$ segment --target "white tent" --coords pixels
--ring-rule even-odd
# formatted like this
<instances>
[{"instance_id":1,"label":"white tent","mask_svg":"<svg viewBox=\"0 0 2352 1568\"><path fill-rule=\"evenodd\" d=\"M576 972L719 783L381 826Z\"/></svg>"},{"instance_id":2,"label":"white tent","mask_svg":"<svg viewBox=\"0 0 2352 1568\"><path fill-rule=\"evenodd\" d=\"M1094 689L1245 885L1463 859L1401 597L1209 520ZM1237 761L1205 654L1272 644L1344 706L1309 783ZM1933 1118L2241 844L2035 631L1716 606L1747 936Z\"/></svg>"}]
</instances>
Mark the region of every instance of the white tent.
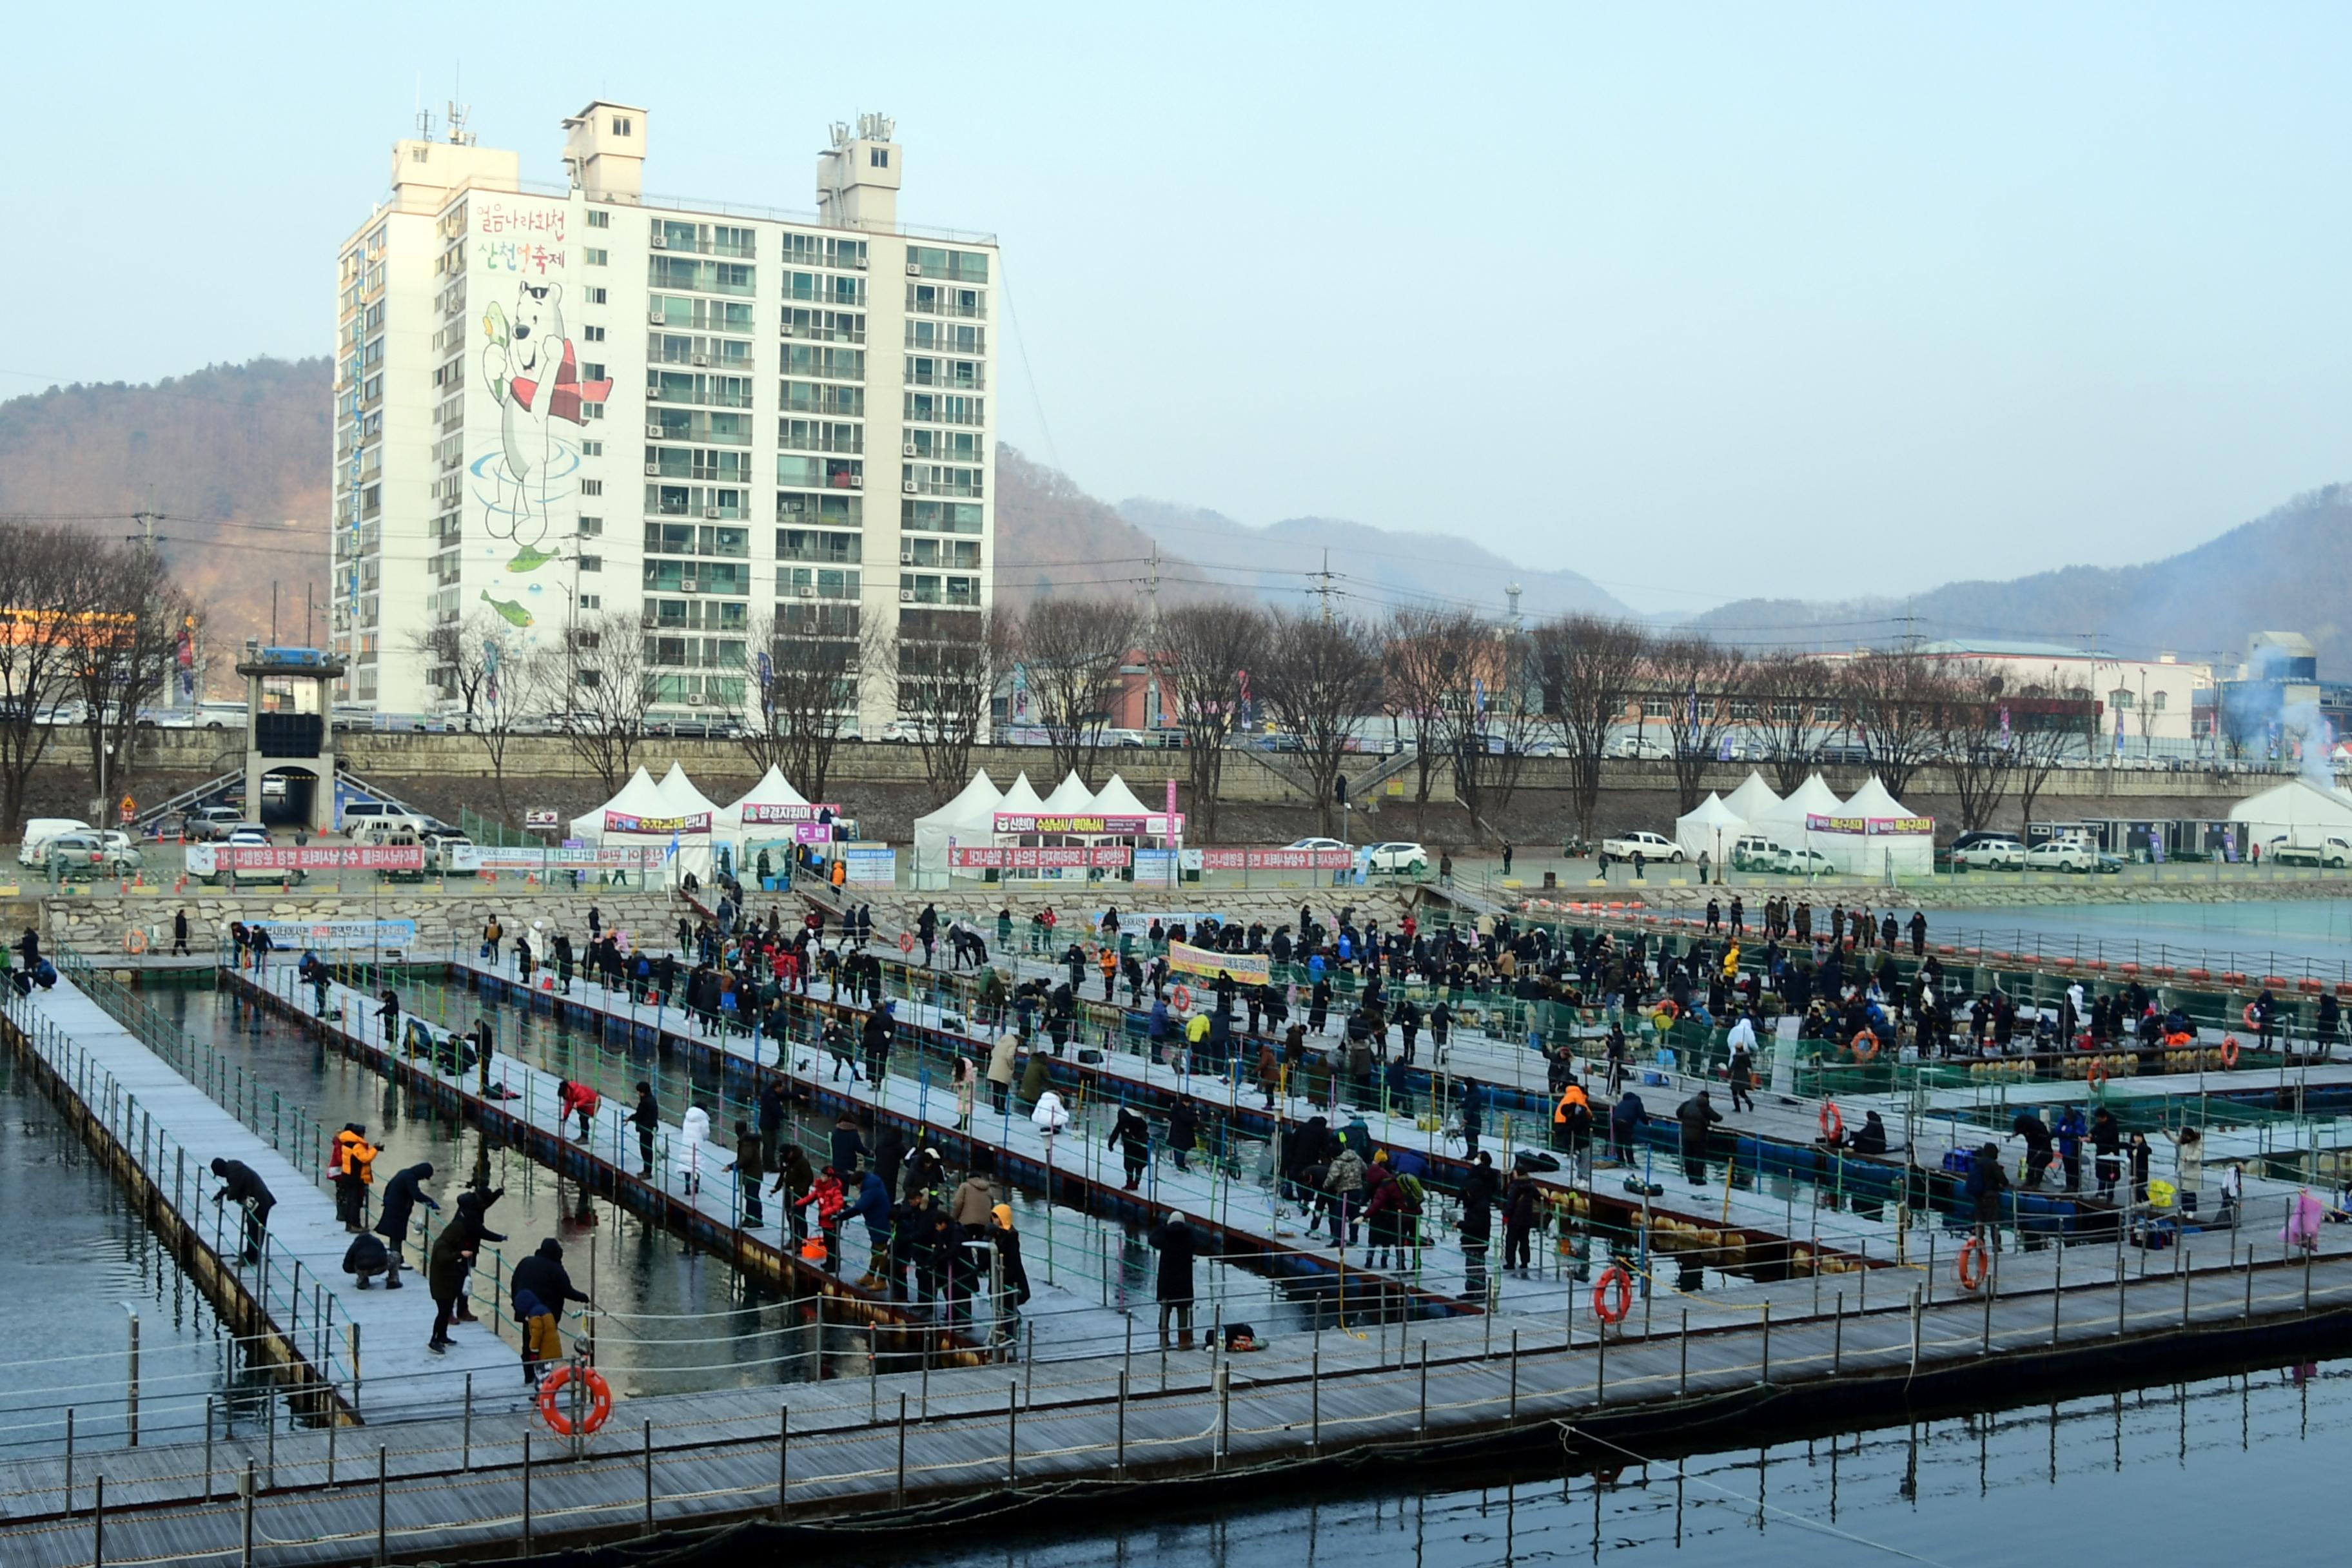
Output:
<instances>
[{"instance_id":1,"label":"white tent","mask_svg":"<svg viewBox=\"0 0 2352 1568\"><path fill-rule=\"evenodd\" d=\"M711 873L710 837L706 834L688 837L667 830L634 831L607 826L610 815L655 819L715 810L674 764L671 777L685 788L664 793L670 781L657 786L641 765L624 787L602 805L571 821L571 836L596 846L667 849L675 839L678 853L667 859L662 874L674 879L690 870L706 879ZM678 805L679 801L699 801L699 805Z\"/></svg>"},{"instance_id":2,"label":"white tent","mask_svg":"<svg viewBox=\"0 0 2352 1568\"><path fill-rule=\"evenodd\" d=\"M657 785L662 815L680 817L704 814L712 818L714 826L719 808L699 791L684 771L681 764L674 761L670 769Z\"/></svg>"},{"instance_id":3,"label":"white tent","mask_svg":"<svg viewBox=\"0 0 2352 1568\"><path fill-rule=\"evenodd\" d=\"M2340 788L2327 789L2299 776L2240 801L2228 814L2231 824L2238 825L2239 852L2242 857L2252 844L2267 846L2279 837L2297 845L2316 845L2328 835L2352 838L2352 795Z\"/></svg>"},{"instance_id":4,"label":"white tent","mask_svg":"<svg viewBox=\"0 0 2352 1568\"><path fill-rule=\"evenodd\" d=\"M1000 813L1022 815L1034 815L1045 811L1045 802L1037 795L1024 772L1017 775L1013 784L1008 788L995 808Z\"/></svg>"},{"instance_id":5,"label":"white tent","mask_svg":"<svg viewBox=\"0 0 2352 1568\"><path fill-rule=\"evenodd\" d=\"M572 837L594 844L602 839L606 812L618 812L633 816L658 815L662 809L658 787L641 764L625 785L610 800L571 821L570 833Z\"/></svg>"},{"instance_id":6,"label":"white tent","mask_svg":"<svg viewBox=\"0 0 2352 1568\"><path fill-rule=\"evenodd\" d=\"M1914 815L1890 794L1878 776L1874 773L1864 785L1844 802L1844 815L1870 817L1908 817Z\"/></svg>"},{"instance_id":7,"label":"white tent","mask_svg":"<svg viewBox=\"0 0 2352 1568\"><path fill-rule=\"evenodd\" d=\"M1095 798L1093 807L1095 814L1109 816L1149 816L1154 809L1148 806L1137 797L1118 774L1114 773Z\"/></svg>"},{"instance_id":8,"label":"white tent","mask_svg":"<svg viewBox=\"0 0 2352 1568\"><path fill-rule=\"evenodd\" d=\"M1810 818L1833 819L1844 816L1844 805L1818 772L1811 775L1774 808L1748 818L1749 831L1766 835L1780 846L1792 850L1810 848L1822 855L1844 871L1860 868L1862 835L1842 835L1827 830L1809 830Z\"/></svg>"},{"instance_id":9,"label":"white tent","mask_svg":"<svg viewBox=\"0 0 2352 1568\"><path fill-rule=\"evenodd\" d=\"M1775 814L1782 804L1780 797L1771 789L1758 771L1751 770L1748 778L1723 802L1727 808L1744 820L1752 823L1759 822Z\"/></svg>"},{"instance_id":10,"label":"white tent","mask_svg":"<svg viewBox=\"0 0 2352 1568\"><path fill-rule=\"evenodd\" d=\"M1711 792L1698 806L1676 820L1675 839L1686 856L1695 862L1704 853L1712 866L1725 863L1736 840L1746 829L1747 822L1729 808L1718 795Z\"/></svg>"},{"instance_id":11,"label":"white tent","mask_svg":"<svg viewBox=\"0 0 2352 1568\"><path fill-rule=\"evenodd\" d=\"M1096 796L1073 770L1066 777L1045 800L1043 809L1048 815L1076 815L1090 813L1095 809Z\"/></svg>"},{"instance_id":12,"label":"white tent","mask_svg":"<svg viewBox=\"0 0 2352 1568\"><path fill-rule=\"evenodd\" d=\"M984 770L978 772L958 795L937 809L915 820L913 838L914 867L919 886L945 887L949 874L949 850L960 847L986 847L993 844L993 816L1004 797Z\"/></svg>"},{"instance_id":13,"label":"white tent","mask_svg":"<svg viewBox=\"0 0 2352 1568\"><path fill-rule=\"evenodd\" d=\"M761 780L718 814L713 827L722 837L738 837L742 833L745 810L751 806L799 806L810 804L783 776L779 766L772 764ZM755 829L772 826L755 824Z\"/></svg>"},{"instance_id":14,"label":"white tent","mask_svg":"<svg viewBox=\"0 0 2352 1568\"><path fill-rule=\"evenodd\" d=\"M1866 874L1929 874L1934 867L1934 821L1912 811L1893 796L1875 774L1843 805L1842 816L1864 819L1863 861L1853 868ZM1890 832L1882 830L1892 821L1919 822L1918 831Z\"/></svg>"}]
</instances>

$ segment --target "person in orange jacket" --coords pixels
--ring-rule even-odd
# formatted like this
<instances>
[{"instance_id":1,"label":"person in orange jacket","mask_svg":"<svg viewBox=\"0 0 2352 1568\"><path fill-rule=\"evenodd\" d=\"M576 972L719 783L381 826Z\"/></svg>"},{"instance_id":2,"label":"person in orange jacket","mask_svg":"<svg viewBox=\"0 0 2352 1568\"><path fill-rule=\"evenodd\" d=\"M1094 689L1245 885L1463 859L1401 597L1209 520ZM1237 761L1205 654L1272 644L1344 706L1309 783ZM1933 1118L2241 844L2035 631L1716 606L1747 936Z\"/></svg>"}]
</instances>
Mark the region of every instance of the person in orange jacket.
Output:
<instances>
[{"instance_id":1,"label":"person in orange jacket","mask_svg":"<svg viewBox=\"0 0 2352 1568\"><path fill-rule=\"evenodd\" d=\"M334 1181L337 1215L351 1234L364 1229L367 1193L373 1179L372 1166L379 1150L367 1140L364 1125L349 1122L333 1137L329 1166Z\"/></svg>"}]
</instances>

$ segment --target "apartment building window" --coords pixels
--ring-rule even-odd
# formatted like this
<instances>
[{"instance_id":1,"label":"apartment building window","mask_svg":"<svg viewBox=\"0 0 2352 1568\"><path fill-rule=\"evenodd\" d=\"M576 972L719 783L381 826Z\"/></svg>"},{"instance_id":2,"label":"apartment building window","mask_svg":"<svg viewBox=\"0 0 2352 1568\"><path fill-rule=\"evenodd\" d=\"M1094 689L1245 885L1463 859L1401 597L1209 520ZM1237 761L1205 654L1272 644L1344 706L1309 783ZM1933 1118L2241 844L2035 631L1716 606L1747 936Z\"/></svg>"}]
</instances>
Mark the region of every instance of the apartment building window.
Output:
<instances>
[{"instance_id":1,"label":"apartment building window","mask_svg":"<svg viewBox=\"0 0 2352 1568\"><path fill-rule=\"evenodd\" d=\"M583 573L601 573L604 564L601 556L583 554L577 558L578 570Z\"/></svg>"},{"instance_id":2,"label":"apartment building window","mask_svg":"<svg viewBox=\"0 0 2352 1568\"><path fill-rule=\"evenodd\" d=\"M908 264L920 277L985 285L988 280L988 258L984 253L961 251L925 246L908 246L907 253Z\"/></svg>"},{"instance_id":3,"label":"apartment building window","mask_svg":"<svg viewBox=\"0 0 2352 1568\"><path fill-rule=\"evenodd\" d=\"M604 530L604 520L600 517L583 515L580 517L578 531L584 536L602 536Z\"/></svg>"},{"instance_id":4,"label":"apartment building window","mask_svg":"<svg viewBox=\"0 0 2352 1568\"><path fill-rule=\"evenodd\" d=\"M581 493L584 496L601 496L603 492L603 481L599 479L583 479L580 484Z\"/></svg>"},{"instance_id":5,"label":"apartment building window","mask_svg":"<svg viewBox=\"0 0 2352 1568\"><path fill-rule=\"evenodd\" d=\"M585 341L595 342L606 342L606 329L601 326L589 325L584 327L583 333Z\"/></svg>"},{"instance_id":6,"label":"apartment building window","mask_svg":"<svg viewBox=\"0 0 2352 1568\"><path fill-rule=\"evenodd\" d=\"M777 479L780 485L792 487L852 489L863 488L864 481L862 459L780 455L777 460Z\"/></svg>"},{"instance_id":7,"label":"apartment building window","mask_svg":"<svg viewBox=\"0 0 2352 1568\"><path fill-rule=\"evenodd\" d=\"M780 562L833 564L859 564L862 561L863 536L856 533L840 533L802 529L778 529L775 553Z\"/></svg>"},{"instance_id":8,"label":"apartment building window","mask_svg":"<svg viewBox=\"0 0 2352 1568\"><path fill-rule=\"evenodd\" d=\"M717 527L687 523L647 522L644 531L644 549L649 553L699 555L707 557L749 558L749 530L738 527Z\"/></svg>"},{"instance_id":9,"label":"apartment building window","mask_svg":"<svg viewBox=\"0 0 2352 1568\"><path fill-rule=\"evenodd\" d=\"M591 210L587 215L588 226L598 228L610 228L610 213L603 210Z\"/></svg>"},{"instance_id":10,"label":"apartment building window","mask_svg":"<svg viewBox=\"0 0 2352 1568\"><path fill-rule=\"evenodd\" d=\"M2158 690L2150 694L2149 706L2152 711L2161 712L2166 710L2168 704L2168 693L2162 690Z\"/></svg>"},{"instance_id":11,"label":"apartment building window","mask_svg":"<svg viewBox=\"0 0 2352 1568\"><path fill-rule=\"evenodd\" d=\"M875 146L869 149L869 165L877 168L887 168L889 163L888 149Z\"/></svg>"},{"instance_id":12,"label":"apartment building window","mask_svg":"<svg viewBox=\"0 0 2352 1568\"><path fill-rule=\"evenodd\" d=\"M600 267L609 264L609 253L607 249L596 247L583 247L586 265Z\"/></svg>"},{"instance_id":13,"label":"apartment building window","mask_svg":"<svg viewBox=\"0 0 2352 1568\"><path fill-rule=\"evenodd\" d=\"M1641 714L1643 719L1666 719L1672 716L1672 700L1665 698L1652 697L1643 699L1641 702Z\"/></svg>"},{"instance_id":14,"label":"apartment building window","mask_svg":"<svg viewBox=\"0 0 2352 1568\"><path fill-rule=\"evenodd\" d=\"M861 574L857 570L779 566L777 573L779 596L784 598L855 599L859 596Z\"/></svg>"},{"instance_id":15,"label":"apartment building window","mask_svg":"<svg viewBox=\"0 0 2352 1568\"><path fill-rule=\"evenodd\" d=\"M857 528L862 526L862 497L855 495L780 492L777 498L776 521L799 526L819 525L835 528Z\"/></svg>"},{"instance_id":16,"label":"apartment building window","mask_svg":"<svg viewBox=\"0 0 2352 1568\"><path fill-rule=\"evenodd\" d=\"M625 116L614 116L611 122L613 135L625 137L633 134L633 118Z\"/></svg>"},{"instance_id":17,"label":"apartment building window","mask_svg":"<svg viewBox=\"0 0 2352 1568\"><path fill-rule=\"evenodd\" d=\"M588 457L602 457L604 449L602 441L591 439L581 442L583 455Z\"/></svg>"},{"instance_id":18,"label":"apartment building window","mask_svg":"<svg viewBox=\"0 0 2352 1568\"><path fill-rule=\"evenodd\" d=\"M978 535L982 531L982 506L978 502L901 500L901 529L942 533Z\"/></svg>"},{"instance_id":19,"label":"apartment building window","mask_svg":"<svg viewBox=\"0 0 2352 1568\"><path fill-rule=\"evenodd\" d=\"M594 611L601 608L601 595L587 594L581 594L578 600L579 607L583 611Z\"/></svg>"},{"instance_id":20,"label":"apartment building window","mask_svg":"<svg viewBox=\"0 0 2352 1568\"><path fill-rule=\"evenodd\" d=\"M981 545L977 540L946 540L918 538L902 542L900 563L926 568L945 568L976 571L981 567Z\"/></svg>"}]
</instances>

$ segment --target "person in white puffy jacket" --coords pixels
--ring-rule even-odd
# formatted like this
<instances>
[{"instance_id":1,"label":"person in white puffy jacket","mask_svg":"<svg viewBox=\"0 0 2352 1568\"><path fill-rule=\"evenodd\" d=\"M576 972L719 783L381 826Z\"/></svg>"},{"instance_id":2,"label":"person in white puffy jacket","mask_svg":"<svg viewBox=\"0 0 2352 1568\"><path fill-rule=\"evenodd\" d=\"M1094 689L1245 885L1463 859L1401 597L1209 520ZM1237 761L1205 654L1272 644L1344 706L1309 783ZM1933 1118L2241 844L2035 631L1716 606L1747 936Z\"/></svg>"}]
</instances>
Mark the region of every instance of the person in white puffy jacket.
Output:
<instances>
[{"instance_id":1,"label":"person in white puffy jacket","mask_svg":"<svg viewBox=\"0 0 2352 1568\"><path fill-rule=\"evenodd\" d=\"M698 1105L690 1105L682 1117L682 1141L683 1190L687 1195L698 1195L699 1189L699 1162L702 1146L709 1140L710 1120L708 1112Z\"/></svg>"},{"instance_id":2,"label":"person in white puffy jacket","mask_svg":"<svg viewBox=\"0 0 2352 1568\"><path fill-rule=\"evenodd\" d=\"M1046 1163L1051 1166L1055 1135L1069 1124L1070 1116L1056 1090L1047 1089L1039 1098L1032 1112L1031 1121L1040 1130L1045 1142Z\"/></svg>"}]
</instances>

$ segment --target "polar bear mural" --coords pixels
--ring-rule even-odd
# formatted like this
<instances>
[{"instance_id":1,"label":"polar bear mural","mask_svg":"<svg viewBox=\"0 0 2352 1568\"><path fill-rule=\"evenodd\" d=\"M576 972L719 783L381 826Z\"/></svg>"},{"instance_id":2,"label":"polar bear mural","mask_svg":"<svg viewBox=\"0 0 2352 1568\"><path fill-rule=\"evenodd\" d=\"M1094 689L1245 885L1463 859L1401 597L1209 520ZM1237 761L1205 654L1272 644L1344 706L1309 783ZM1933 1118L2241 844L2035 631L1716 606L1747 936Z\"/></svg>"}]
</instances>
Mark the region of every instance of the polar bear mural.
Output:
<instances>
[{"instance_id":1,"label":"polar bear mural","mask_svg":"<svg viewBox=\"0 0 2352 1568\"><path fill-rule=\"evenodd\" d=\"M511 506L491 508L488 527L493 537L511 540L518 549L508 569L523 573L556 557L540 547L549 534L550 479L576 463L577 449L556 431L555 422L585 425L584 405L605 403L613 384L609 379L581 382L574 345L565 330L560 282L519 279L510 313L493 301L482 318L488 342L483 352L484 378L500 409L500 467L505 481L502 496Z\"/></svg>"}]
</instances>

